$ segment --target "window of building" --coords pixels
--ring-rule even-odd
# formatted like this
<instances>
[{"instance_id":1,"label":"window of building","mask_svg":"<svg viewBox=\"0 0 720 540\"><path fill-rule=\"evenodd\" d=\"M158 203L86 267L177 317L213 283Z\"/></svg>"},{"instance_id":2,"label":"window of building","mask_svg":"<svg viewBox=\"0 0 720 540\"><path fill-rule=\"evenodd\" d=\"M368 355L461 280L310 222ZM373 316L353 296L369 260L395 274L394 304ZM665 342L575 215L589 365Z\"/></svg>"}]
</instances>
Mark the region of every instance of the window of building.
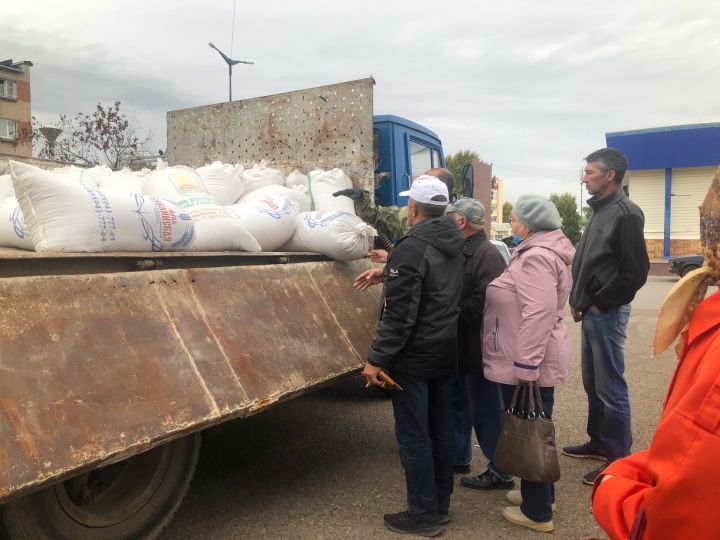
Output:
<instances>
[{"instance_id":1,"label":"window of building","mask_svg":"<svg viewBox=\"0 0 720 540\"><path fill-rule=\"evenodd\" d=\"M16 136L16 125L15 121L9 120L0 119L0 139L4 139L15 140Z\"/></svg>"},{"instance_id":2,"label":"window of building","mask_svg":"<svg viewBox=\"0 0 720 540\"><path fill-rule=\"evenodd\" d=\"M17 94L16 81L4 79L0 79L0 98L17 99Z\"/></svg>"},{"instance_id":3,"label":"window of building","mask_svg":"<svg viewBox=\"0 0 720 540\"><path fill-rule=\"evenodd\" d=\"M432 168L432 159L431 148L429 147L414 141L410 141L411 174L414 177L421 175L426 171Z\"/></svg>"}]
</instances>

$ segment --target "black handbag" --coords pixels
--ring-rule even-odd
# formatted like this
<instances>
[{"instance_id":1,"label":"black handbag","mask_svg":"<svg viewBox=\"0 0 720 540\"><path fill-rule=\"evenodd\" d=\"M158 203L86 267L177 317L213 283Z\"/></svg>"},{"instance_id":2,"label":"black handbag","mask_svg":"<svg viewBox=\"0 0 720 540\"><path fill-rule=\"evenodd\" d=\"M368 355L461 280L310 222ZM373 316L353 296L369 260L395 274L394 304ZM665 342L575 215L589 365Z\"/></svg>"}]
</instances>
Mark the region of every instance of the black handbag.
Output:
<instances>
[{"instance_id":1,"label":"black handbag","mask_svg":"<svg viewBox=\"0 0 720 540\"><path fill-rule=\"evenodd\" d=\"M555 427L553 421L545 416L538 384L534 382L521 381L517 386L508 409L503 412L503 426L495 453L494 463L498 469L527 481L547 483L556 482L560 477L560 470L555 440Z\"/></svg>"}]
</instances>

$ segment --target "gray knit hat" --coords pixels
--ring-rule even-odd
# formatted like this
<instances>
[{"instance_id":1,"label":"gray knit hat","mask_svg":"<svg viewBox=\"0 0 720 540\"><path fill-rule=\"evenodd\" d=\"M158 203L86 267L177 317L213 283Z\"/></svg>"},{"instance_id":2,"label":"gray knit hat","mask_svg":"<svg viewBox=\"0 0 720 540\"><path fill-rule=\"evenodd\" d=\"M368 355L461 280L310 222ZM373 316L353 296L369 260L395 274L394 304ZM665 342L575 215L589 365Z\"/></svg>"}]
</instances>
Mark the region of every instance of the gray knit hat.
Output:
<instances>
[{"instance_id":1,"label":"gray knit hat","mask_svg":"<svg viewBox=\"0 0 720 540\"><path fill-rule=\"evenodd\" d=\"M513 209L518 219L532 232L561 229L562 224L562 220L556 207L548 198L538 195L521 195Z\"/></svg>"}]
</instances>

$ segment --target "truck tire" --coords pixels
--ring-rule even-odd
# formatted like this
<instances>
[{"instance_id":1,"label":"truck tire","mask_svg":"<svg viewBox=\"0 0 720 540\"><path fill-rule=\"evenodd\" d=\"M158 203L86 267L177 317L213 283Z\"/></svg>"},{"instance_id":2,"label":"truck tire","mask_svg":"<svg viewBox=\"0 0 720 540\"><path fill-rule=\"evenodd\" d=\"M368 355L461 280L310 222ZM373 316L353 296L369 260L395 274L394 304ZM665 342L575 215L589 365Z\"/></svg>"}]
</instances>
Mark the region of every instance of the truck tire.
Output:
<instances>
[{"instance_id":1,"label":"truck tire","mask_svg":"<svg viewBox=\"0 0 720 540\"><path fill-rule=\"evenodd\" d=\"M701 267L694 265L688 265L683 268L682 273L682 277L684 277L689 273Z\"/></svg>"},{"instance_id":2,"label":"truck tire","mask_svg":"<svg viewBox=\"0 0 720 540\"><path fill-rule=\"evenodd\" d=\"M167 443L142 454L59 483L0 507L0 512L5 528L4 533L9 540L95 540L152 539L157 537L179 507L193 476L198 458L201 436L197 433Z\"/></svg>"}]
</instances>

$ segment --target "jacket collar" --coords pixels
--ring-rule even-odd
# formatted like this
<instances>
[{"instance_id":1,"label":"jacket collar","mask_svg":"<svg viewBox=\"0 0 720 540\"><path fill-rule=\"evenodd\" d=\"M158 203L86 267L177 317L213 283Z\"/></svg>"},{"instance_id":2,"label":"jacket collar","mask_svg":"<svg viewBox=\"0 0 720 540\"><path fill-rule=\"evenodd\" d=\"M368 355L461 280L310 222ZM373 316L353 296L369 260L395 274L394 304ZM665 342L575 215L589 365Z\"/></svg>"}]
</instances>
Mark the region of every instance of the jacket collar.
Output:
<instances>
[{"instance_id":1,"label":"jacket collar","mask_svg":"<svg viewBox=\"0 0 720 540\"><path fill-rule=\"evenodd\" d=\"M479 245L488 239L483 229L474 234L465 238L465 242L463 252L463 254L468 255L472 255Z\"/></svg>"},{"instance_id":2,"label":"jacket collar","mask_svg":"<svg viewBox=\"0 0 720 540\"><path fill-rule=\"evenodd\" d=\"M701 302L696 308L690 321L687 336L687 341L688 345L692 344L694 341L708 331L720 326L720 292L717 292L712 295Z\"/></svg>"},{"instance_id":3,"label":"jacket collar","mask_svg":"<svg viewBox=\"0 0 720 540\"><path fill-rule=\"evenodd\" d=\"M594 210L596 210L602 207L606 206L623 199L628 197L627 196L622 186L618 186L615 192L605 197L601 198L595 196L591 198L586 201L589 206Z\"/></svg>"}]
</instances>

